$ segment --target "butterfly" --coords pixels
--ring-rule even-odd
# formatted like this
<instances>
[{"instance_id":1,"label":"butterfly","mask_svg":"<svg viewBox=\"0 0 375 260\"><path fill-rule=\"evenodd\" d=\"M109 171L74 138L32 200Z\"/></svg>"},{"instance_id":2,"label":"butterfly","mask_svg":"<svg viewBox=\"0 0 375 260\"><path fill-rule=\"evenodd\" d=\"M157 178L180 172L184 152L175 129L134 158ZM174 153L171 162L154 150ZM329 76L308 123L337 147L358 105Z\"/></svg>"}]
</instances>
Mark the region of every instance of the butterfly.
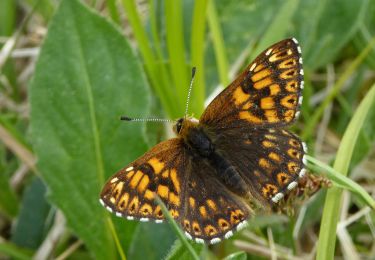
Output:
<instances>
[{"instance_id":1,"label":"butterfly","mask_svg":"<svg viewBox=\"0 0 375 260\"><path fill-rule=\"evenodd\" d=\"M172 217L178 222L188 238L197 242L214 244L233 235L233 232L246 226L248 218L254 215L256 207L272 207L289 191L298 185L298 181L305 173L305 163L306 145L293 133L285 129L295 121L299 114L302 101L303 75L301 49L295 38L283 40L271 46L264 51L226 88L208 105L199 120L186 116L176 121L173 128L177 137L158 144L142 156L119 171L107 181L100 195L100 202L104 207L117 216L133 220L162 222L165 218L160 206L155 200L156 195L163 201Z\"/></svg>"}]
</instances>

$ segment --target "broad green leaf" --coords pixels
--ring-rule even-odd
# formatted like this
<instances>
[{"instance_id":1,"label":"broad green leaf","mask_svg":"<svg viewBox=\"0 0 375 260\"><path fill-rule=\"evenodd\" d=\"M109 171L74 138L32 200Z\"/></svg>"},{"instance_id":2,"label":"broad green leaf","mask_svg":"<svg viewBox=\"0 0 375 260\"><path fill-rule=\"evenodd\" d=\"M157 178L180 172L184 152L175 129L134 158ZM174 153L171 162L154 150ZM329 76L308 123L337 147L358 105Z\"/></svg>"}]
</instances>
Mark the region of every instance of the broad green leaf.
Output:
<instances>
[{"instance_id":1,"label":"broad green leaf","mask_svg":"<svg viewBox=\"0 0 375 260\"><path fill-rule=\"evenodd\" d=\"M161 259L166 256L171 246L175 240L176 236L171 229L167 223L159 224L154 223L150 222L151 223L142 223L138 225L135 231L129 250L127 257L130 259Z\"/></svg>"},{"instance_id":2,"label":"broad green leaf","mask_svg":"<svg viewBox=\"0 0 375 260\"><path fill-rule=\"evenodd\" d=\"M46 221L50 212L51 207L50 206L45 199L46 188L42 181L38 178L34 178L31 183L24 192L20 210L15 227L12 233L12 242L19 246L24 248L37 249L42 241L46 233L47 233L48 225Z\"/></svg>"},{"instance_id":3,"label":"broad green leaf","mask_svg":"<svg viewBox=\"0 0 375 260\"><path fill-rule=\"evenodd\" d=\"M117 29L109 22L88 9L77 0L63 0L51 22L36 68L35 76L30 89L32 139L38 160L38 168L49 189L50 200L64 212L69 225L98 259L113 259L115 255L115 246L107 220L108 214L98 202L100 190L107 178L146 150L146 144L143 137L144 125L139 123L130 124L122 123L118 118L124 113L129 116L146 117L149 109L149 93L144 74L138 61L128 43ZM118 219L115 223L116 230L123 247L127 247L136 223Z\"/></svg>"}]
</instances>

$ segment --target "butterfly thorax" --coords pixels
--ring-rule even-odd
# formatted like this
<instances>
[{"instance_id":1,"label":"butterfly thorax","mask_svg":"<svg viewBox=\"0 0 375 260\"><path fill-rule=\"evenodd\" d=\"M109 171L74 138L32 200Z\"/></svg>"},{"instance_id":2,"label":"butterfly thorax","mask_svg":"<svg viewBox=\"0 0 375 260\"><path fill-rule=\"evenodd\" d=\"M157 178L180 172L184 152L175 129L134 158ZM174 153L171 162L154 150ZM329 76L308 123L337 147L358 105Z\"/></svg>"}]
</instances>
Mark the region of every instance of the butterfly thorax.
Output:
<instances>
[{"instance_id":1,"label":"butterfly thorax","mask_svg":"<svg viewBox=\"0 0 375 260\"><path fill-rule=\"evenodd\" d=\"M183 139L185 144L193 157L206 163L215 169L217 176L227 188L240 195L246 195L249 191L246 184L238 172L219 151L215 150L215 145L210 136L211 135L206 128L199 124L199 121L193 118L183 118L178 120L174 128L174 130L179 137Z\"/></svg>"}]
</instances>

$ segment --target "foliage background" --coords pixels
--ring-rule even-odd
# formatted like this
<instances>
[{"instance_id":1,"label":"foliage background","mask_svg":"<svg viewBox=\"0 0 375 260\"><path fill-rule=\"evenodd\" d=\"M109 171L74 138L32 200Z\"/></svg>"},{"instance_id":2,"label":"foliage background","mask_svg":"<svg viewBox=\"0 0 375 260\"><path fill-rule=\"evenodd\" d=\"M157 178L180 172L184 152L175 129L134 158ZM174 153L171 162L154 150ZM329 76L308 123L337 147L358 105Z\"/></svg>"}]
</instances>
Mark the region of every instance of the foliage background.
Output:
<instances>
[{"instance_id":1,"label":"foliage background","mask_svg":"<svg viewBox=\"0 0 375 260\"><path fill-rule=\"evenodd\" d=\"M190 258L191 256L168 224L137 223L119 219L108 214L98 203L98 196L104 181L116 171L143 153L151 146L166 136L163 125L121 123L118 119L121 114L138 117L166 117L174 119L183 115L192 65L197 67L197 77L192 95L191 112L199 116L208 100L231 81L236 74L262 50L273 43L288 37L297 37L302 47L305 75L304 101L301 118L293 128L309 145L310 155L328 164L334 163L334 168L357 182L372 195L375 189L374 172L375 104L374 100L375 62L374 38L375 2L368 0L313 0L223 1L163 0L135 1L95 0L89 1L67 0L2 0L0 6L0 256L22 259L37 258L79 259L86 258L112 259L126 256L130 259ZM193 244L194 250L204 258L258 259L276 257L312 258L329 259L335 255L349 259L374 258L374 214L359 196L333 188L328 194L323 190L307 202L293 218L277 214L253 218L249 228L229 240L214 246L206 247ZM320 230L323 207L328 226Z\"/></svg>"}]
</instances>

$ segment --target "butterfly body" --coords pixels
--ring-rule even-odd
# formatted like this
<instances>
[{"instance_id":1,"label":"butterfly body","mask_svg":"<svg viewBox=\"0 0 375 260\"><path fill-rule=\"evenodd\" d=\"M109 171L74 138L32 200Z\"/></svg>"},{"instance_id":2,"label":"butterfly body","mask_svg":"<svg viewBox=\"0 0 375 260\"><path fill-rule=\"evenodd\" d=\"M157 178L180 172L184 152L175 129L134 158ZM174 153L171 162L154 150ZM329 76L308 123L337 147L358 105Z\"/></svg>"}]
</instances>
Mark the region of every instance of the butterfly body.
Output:
<instances>
[{"instance_id":1,"label":"butterfly body","mask_svg":"<svg viewBox=\"0 0 375 260\"><path fill-rule=\"evenodd\" d=\"M216 243L231 236L233 232L245 226L247 220L259 207L270 208L281 199L287 192L295 187L304 173L306 146L297 136L285 129L297 118L302 100L303 76L301 52L297 42L294 38L284 40L271 46L263 52L223 91L210 103L199 120L187 117L177 120L173 129L178 137L160 143L136 160L122 169L109 179L102 190L100 202L110 211L121 217L143 221L151 220L162 222L165 218L160 207L155 201L156 194L164 202L173 218L181 225L187 237L198 242Z\"/></svg>"},{"instance_id":2,"label":"butterfly body","mask_svg":"<svg viewBox=\"0 0 375 260\"><path fill-rule=\"evenodd\" d=\"M193 158L209 165L215 172L216 177L221 180L226 187L233 192L241 196L244 196L249 193L247 185L236 170L234 166L230 164L217 148L213 140L218 139L214 132L210 131L207 127L200 125L197 119L183 118L178 120L174 129L177 135L184 140L184 143L187 149Z\"/></svg>"}]
</instances>

